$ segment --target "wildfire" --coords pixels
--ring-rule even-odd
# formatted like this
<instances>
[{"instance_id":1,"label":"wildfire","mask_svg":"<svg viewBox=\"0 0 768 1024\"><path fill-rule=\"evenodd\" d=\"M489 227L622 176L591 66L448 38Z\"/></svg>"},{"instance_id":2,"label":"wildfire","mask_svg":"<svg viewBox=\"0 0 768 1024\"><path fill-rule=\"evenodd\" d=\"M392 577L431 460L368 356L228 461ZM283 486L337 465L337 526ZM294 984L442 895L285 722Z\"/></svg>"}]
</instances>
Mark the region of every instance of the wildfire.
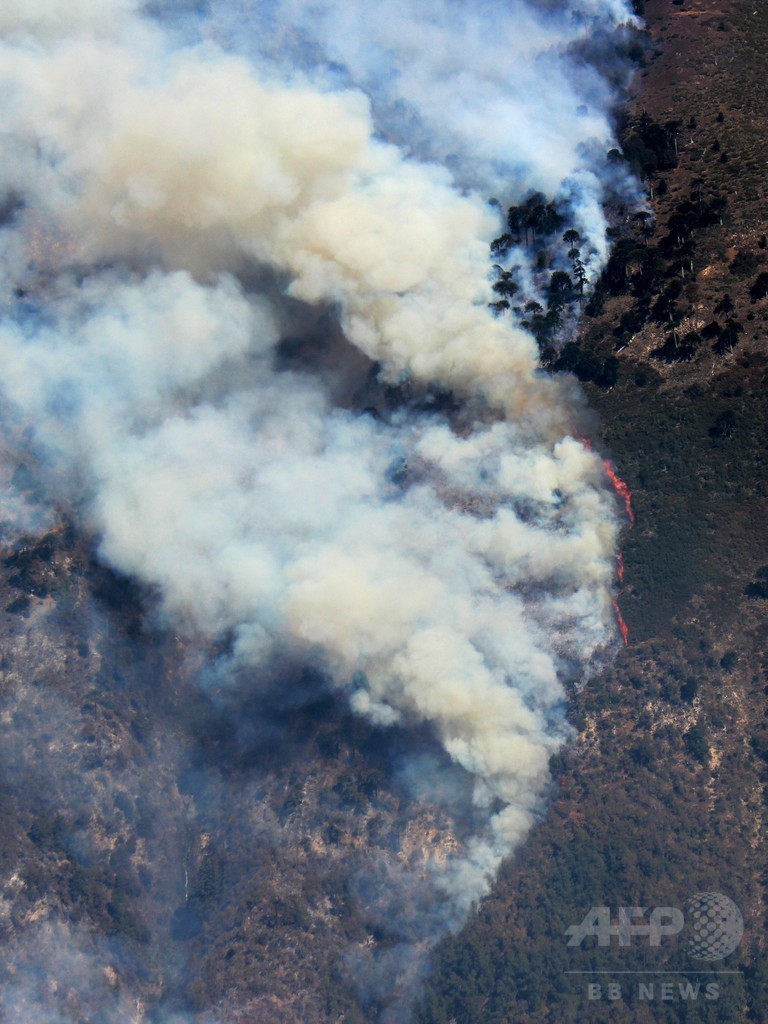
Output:
<instances>
[{"instance_id":1,"label":"wildfire","mask_svg":"<svg viewBox=\"0 0 768 1024\"><path fill-rule=\"evenodd\" d=\"M634 514L631 503L631 492L627 484L617 474L610 460L604 459L603 464L607 475L616 493L623 499L627 516L629 521L630 529L634 524Z\"/></svg>"},{"instance_id":2,"label":"wildfire","mask_svg":"<svg viewBox=\"0 0 768 1024\"><path fill-rule=\"evenodd\" d=\"M603 464L607 475L616 493L623 499L630 529L634 526L634 514L631 503L631 491L628 485L617 474L610 460L604 459ZM613 598L613 604L619 627L625 646L628 644L628 628L619 607L618 598ZM617 557L617 577L619 584L623 587L625 572L623 554L619 551Z\"/></svg>"},{"instance_id":3,"label":"wildfire","mask_svg":"<svg viewBox=\"0 0 768 1024\"><path fill-rule=\"evenodd\" d=\"M618 598L613 598L613 605L617 618L618 625L622 636L624 645L628 645L629 632L625 620L624 621L618 602Z\"/></svg>"},{"instance_id":4,"label":"wildfire","mask_svg":"<svg viewBox=\"0 0 768 1024\"><path fill-rule=\"evenodd\" d=\"M611 461L603 458L603 465L607 476L614 490L623 501L630 529L633 528L635 519L632 507L632 492L626 482L619 477ZM616 615L618 625L624 644L628 645L629 633L628 628L620 609L617 596L612 601ZM619 585L623 588L625 577L625 569L623 555L620 550L617 555L617 578ZM592 450L591 441L586 438L578 438L588 451Z\"/></svg>"}]
</instances>

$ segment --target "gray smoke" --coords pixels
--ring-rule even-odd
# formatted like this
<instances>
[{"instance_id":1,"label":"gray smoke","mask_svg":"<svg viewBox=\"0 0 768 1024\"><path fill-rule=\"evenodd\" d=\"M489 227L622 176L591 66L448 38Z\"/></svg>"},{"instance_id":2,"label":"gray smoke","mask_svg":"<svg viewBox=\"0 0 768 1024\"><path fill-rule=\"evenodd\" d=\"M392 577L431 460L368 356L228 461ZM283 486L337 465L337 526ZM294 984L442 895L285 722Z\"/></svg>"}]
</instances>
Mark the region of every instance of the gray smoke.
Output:
<instances>
[{"instance_id":1,"label":"gray smoke","mask_svg":"<svg viewBox=\"0 0 768 1024\"><path fill-rule=\"evenodd\" d=\"M626 80L628 69L616 57L616 42L634 21L624 0L591 0L585 3L508 1L505 5L434 0L414 6L398 0L371 6L356 1L314 3L310 0L212 0L209 15L198 28L203 36L253 56L285 78L301 74L322 85L345 83L362 89L370 97L376 129L417 157L449 167L458 185L504 201L516 201L532 188L558 197L587 244L595 272L607 254L603 208L606 184L617 172L606 167L605 155L614 143L609 111L616 98L605 73L611 68L614 79Z\"/></svg>"},{"instance_id":2,"label":"gray smoke","mask_svg":"<svg viewBox=\"0 0 768 1024\"><path fill-rule=\"evenodd\" d=\"M517 4L489 13L483 5L428 4L414 14L395 1L365 11L355 5L255 5L214 3L188 46L125 0L69 3L0 4L0 121L7 142L0 180L9 211L0 234L0 286L6 314L0 327L0 366L8 433L25 438L45 468L49 493L97 537L101 559L157 590L168 626L195 639L230 640L229 672L287 658L319 665L359 714L381 724L430 722L448 755L474 779L474 801L486 821L432 882L451 897L458 918L482 894L499 862L527 834L548 781L548 760L566 739L563 681L582 675L616 636L612 599L618 520L600 460L580 442L581 398L570 382L541 375L533 338L489 313L488 242L499 229L485 190L517 196L534 186L567 198L574 223L589 241L593 271L606 254L599 155L610 147L610 89L597 71L578 58L580 41L631 20L618 0L582 2L578 18L567 4ZM356 411L349 381L376 369L379 381L425 396L437 386L463 402L458 416L403 403L384 419ZM320 363L283 359L286 324L300 322L320 332ZM244 54L228 53L237 29Z\"/></svg>"},{"instance_id":3,"label":"gray smoke","mask_svg":"<svg viewBox=\"0 0 768 1024\"><path fill-rule=\"evenodd\" d=\"M15 946L4 966L6 981L0 992L0 1011L4 1019L22 1024L70 1024L74 1021L98 1021L102 1024L140 1024L145 1019L146 1005L123 974L120 951L96 939L86 931L62 922L49 919L30 926L22 943ZM188 1017L174 1013L164 1016L163 1024L190 1024ZM217 1024L212 1017L198 1017L199 1024Z\"/></svg>"}]
</instances>

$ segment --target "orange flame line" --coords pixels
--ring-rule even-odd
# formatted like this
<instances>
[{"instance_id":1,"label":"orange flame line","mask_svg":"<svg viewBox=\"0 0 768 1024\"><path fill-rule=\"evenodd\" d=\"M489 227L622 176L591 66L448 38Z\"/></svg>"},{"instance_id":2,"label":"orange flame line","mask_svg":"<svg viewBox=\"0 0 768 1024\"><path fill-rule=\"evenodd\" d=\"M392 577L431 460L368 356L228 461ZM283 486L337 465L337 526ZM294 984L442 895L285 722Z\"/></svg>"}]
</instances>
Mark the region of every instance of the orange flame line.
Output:
<instances>
[{"instance_id":1,"label":"orange flame line","mask_svg":"<svg viewBox=\"0 0 768 1024\"><path fill-rule=\"evenodd\" d=\"M603 463L606 473L616 493L623 499L627 516L631 529L634 524L635 518L631 503L632 495L629 486L617 474L612 464L609 460L605 459Z\"/></svg>"},{"instance_id":2,"label":"orange flame line","mask_svg":"<svg viewBox=\"0 0 768 1024\"><path fill-rule=\"evenodd\" d=\"M604 459L603 464L605 472L614 490L623 500L630 530L634 526L635 518L632 506L632 496L630 488L618 475L612 463L608 459ZM617 621L624 645L629 643L629 631L620 609L617 597L613 597L612 602ZM620 588L625 584L625 567L622 553L620 549L617 554L617 578ZM590 438L577 438L590 453L592 449Z\"/></svg>"}]
</instances>

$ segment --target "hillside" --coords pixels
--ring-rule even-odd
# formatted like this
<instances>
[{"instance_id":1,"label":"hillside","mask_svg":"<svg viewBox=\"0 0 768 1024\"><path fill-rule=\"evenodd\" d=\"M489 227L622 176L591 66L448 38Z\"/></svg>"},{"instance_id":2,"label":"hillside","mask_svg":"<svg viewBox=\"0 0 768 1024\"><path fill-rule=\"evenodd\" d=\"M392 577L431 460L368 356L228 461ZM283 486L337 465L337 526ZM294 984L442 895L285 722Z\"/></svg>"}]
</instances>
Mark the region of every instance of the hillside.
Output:
<instances>
[{"instance_id":1,"label":"hillside","mask_svg":"<svg viewBox=\"0 0 768 1024\"><path fill-rule=\"evenodd\" d=\"M633 524L623 534L624 585L618 601L629 632L627 646L605 656L584 686L568 693L573 742L551 760L552 786L534 828L466 923L435 881L483 825L467 775L456 768L430 723L393 729L351 713L347 695L333 690L327 673L285 656L270 669L233 665L234 628L209 641L168 620L157 589L105 568L95 555L100 538L74 525L65 502L52 513L39 492L42 473L12 431L3 440L7 501L0 563L0 942L0 1019L27 1024L406 1024L416 997L415 1024L565 1024L589 1021L768 1022L766 819L768 804L768 548L764 535L768 509L768 229L764 193L768 153L768 90L765 86L768 8L735 0L641 0L648 30L628 45L637 68L627 109L616 112L623 150L608 159L639 174L650 200L612 210L614 253L590 301L572 288L571 306L584 314L577 332L544 360L577 374L599 419L590 443L610 460L632 491ZM620 1000L588 999L583 971L667 971L691 978L685 944L568 948L564 931L598 907L680 907L696 892L722 892L739 904L747 930L738 949L720 963L719 998L642 999L630 984ZM364 422L376 423L409 407L458 412L451 390L379 382L374 361L347 351L331 305L313 311L292 300L290 325L276 349L277 373L320 368ZM402 458L387 469L388 485L406 488L409 470ZM258 287L278 293L277 271ZM182 403L194 386L185 384L170 403ZM485 515L481 493L472 514Z\"/></svg>"},{"instance_id":2,"label":"hillside","mask_svg":"<svg viewBox=\"0 0 768 1024\"><path fill-rule=\"evenodd\" d=\"M586 321L578 341L580 353L619 360L615 387L585 386L602 419L602 442L632 489L635 524L624 542L625 587L620 600L631 639L616 661L571 699L578 740L556 767L558 782L553 804L520 857L510 862L476 920L442 948L419 1022L648 1021L763 1021L768 1019L768 974L765 969L766 871L768 628L765 596L768 421L768 302L758 280L767 267L765 185L768 106L763 59L768 38L768 12L762 4L650 0L644 5L648 34L624 123L623 140L651 194L651 219L630 217L618 229L617 253L606 275L604 309ZM691 968L681 951L567 949L564 931L596 906L681 906L690 893L711 890L727 893L742 908L746 929L742 945L722 966L741 973L725 980L718 1000L641 1000L631 978L621 1002L587 1001L585 978L562 973L573 969L638 970ZM667 163L637 141L650 121L666 132Z\"/></svg>"}]
</instances>

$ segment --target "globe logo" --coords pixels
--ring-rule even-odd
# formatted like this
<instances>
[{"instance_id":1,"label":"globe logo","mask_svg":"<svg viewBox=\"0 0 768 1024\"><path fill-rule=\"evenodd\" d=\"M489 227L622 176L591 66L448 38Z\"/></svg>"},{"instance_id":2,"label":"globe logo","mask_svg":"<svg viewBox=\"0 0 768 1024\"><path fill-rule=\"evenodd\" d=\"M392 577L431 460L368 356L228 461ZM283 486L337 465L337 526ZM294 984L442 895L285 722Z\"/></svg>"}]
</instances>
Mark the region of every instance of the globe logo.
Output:
<instances>
[{"instance_id":1,"label":"globe logo","mask_svg":"<svg viewBox=\"0 0 768 1024\"><path fill-rule=\"evenodd\" d=\"M744 925L741 913L737 905L725 895L715 892L700 892L686 900L686 919L692 932L689 942L689 952L693 958L710 962L720 960L732 953L737 947L743 935Z\"/></svg>"}]
</instances>

